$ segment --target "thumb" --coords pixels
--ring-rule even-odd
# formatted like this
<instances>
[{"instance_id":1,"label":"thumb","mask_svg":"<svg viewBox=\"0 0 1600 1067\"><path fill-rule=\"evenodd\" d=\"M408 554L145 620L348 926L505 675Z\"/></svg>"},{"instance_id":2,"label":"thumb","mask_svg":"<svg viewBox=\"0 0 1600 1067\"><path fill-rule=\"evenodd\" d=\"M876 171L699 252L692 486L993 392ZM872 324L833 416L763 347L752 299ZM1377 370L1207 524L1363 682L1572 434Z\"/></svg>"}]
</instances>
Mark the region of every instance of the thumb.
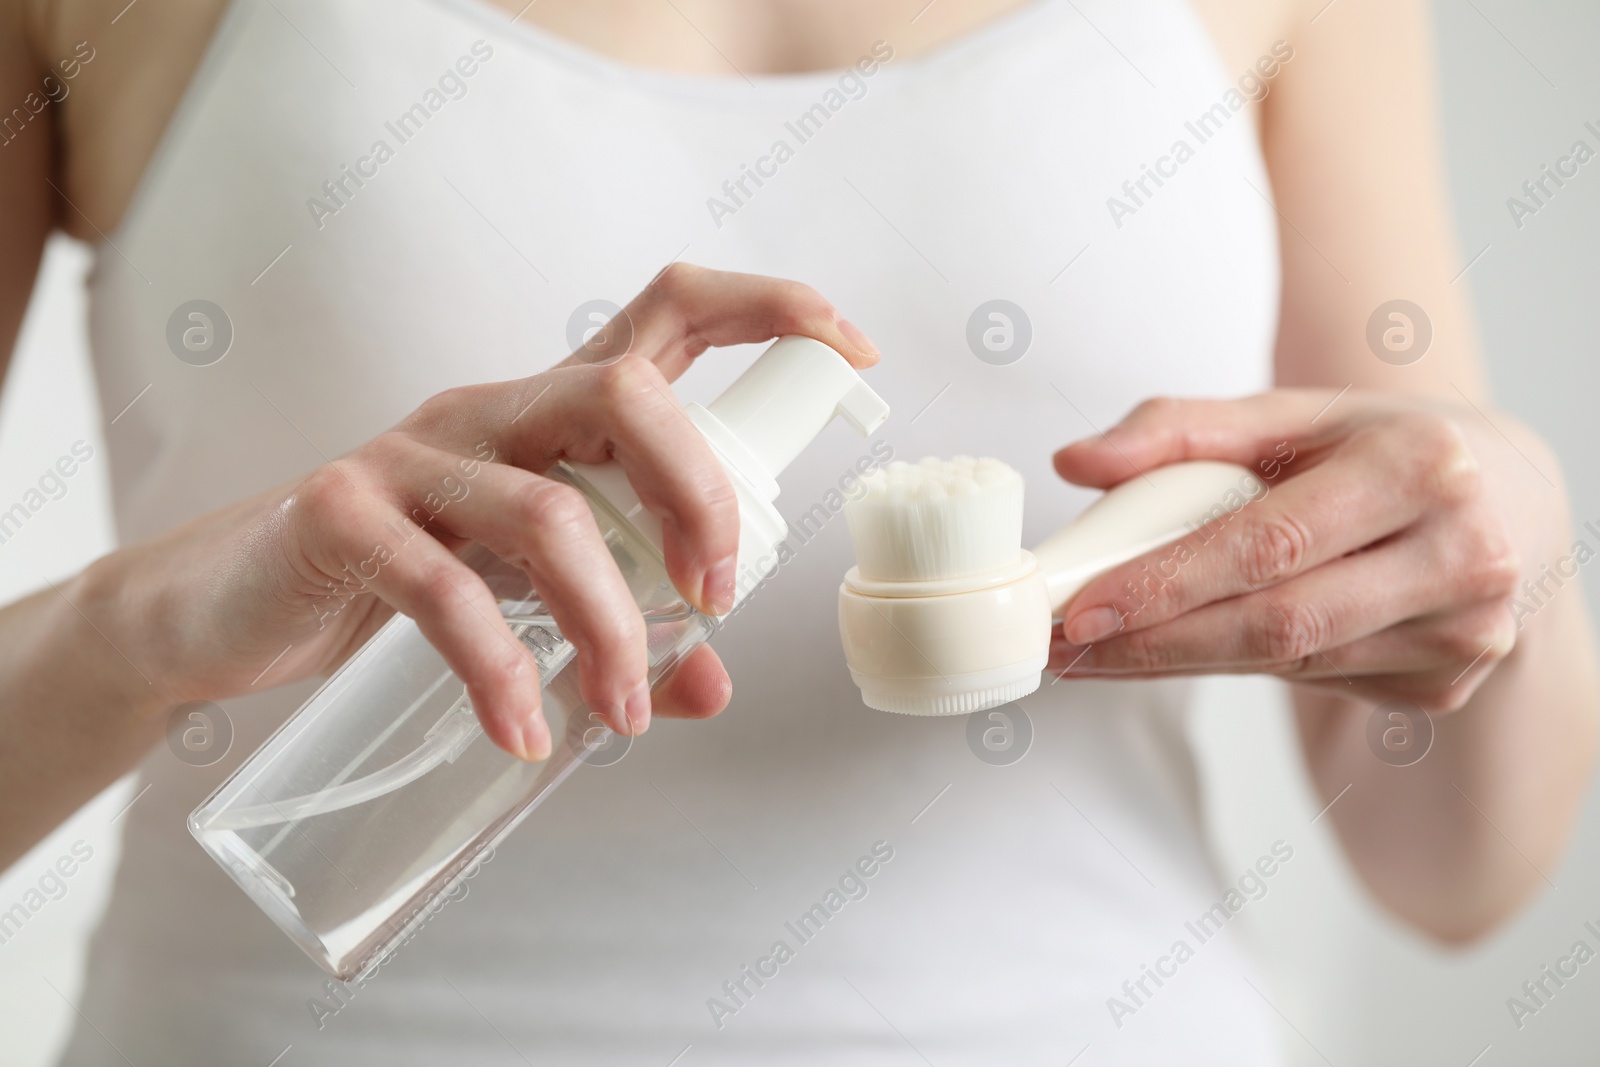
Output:
<instances>
[{"instance_id":1,"label":"thumb","mask_svg":"<svg viewBox=\"0 0 1600 1067\"><path fill-rule=\"evenodd\" d=\"M1251 467L1258 459L1271 454L1276 444L1328 433L1341 419L1334 418L1341 408L1330 408L1330 402L1340 395L1332 389L1284 389L1237 399L1207 399L1153 398L1138 405L1115 426L1062 448L1052 457L1056 473L1073 484L1107 489L1149 470L1177 462L1193 460L1219 460ZM1348 412L1357 406L1349 397L1340 402Z\"/></svg>"}]
</instances>

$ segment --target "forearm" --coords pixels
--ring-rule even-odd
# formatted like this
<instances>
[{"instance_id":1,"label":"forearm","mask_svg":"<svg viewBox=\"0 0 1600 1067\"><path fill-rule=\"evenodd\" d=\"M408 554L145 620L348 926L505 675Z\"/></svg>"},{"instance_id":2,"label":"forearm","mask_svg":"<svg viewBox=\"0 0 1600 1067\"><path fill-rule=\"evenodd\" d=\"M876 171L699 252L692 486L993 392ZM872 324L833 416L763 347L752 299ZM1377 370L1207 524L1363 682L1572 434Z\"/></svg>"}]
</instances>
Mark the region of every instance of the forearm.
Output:
<instances>
[{"instance_id":1,"label":"forearm","mask_svg":"<svg viewBox=\"0 0 1600 1067\"><path fill-rule=\"evenodd\" d=\"M1528 895L1553 879L1585 790L1593 762L1600 691L1592 633L1578 582L1570 581L1524 623L1515 648L1459 711L1433 716L1434 740L1426 756L1412 766L1392 767L1376 757L1367 742L1367 723L1374 705L1296 686L1294 700L1308 766L1348 856L1370 890L1395 914L1443 941L1460 942L1478 936L1510 914Z\"/></svg>"},{"instance_id":2,"label":"forearm","mask_svg":"<svg viewBox=\"0 0 1600 1067\"><path fill-rule=\"evenodd\" d=\"M137 764L162 733L166 698L148 666L140 665L130 620L138 626L120 578L123 559L113 554L81 574L0 610L0 813L0 870L6 867L96 793Z\"/></svg>"},{"instance_id":3,"label":"forearm","mask_svg":"<svg viewBox=\"0 0 1600 1067\"><path fill-rule=\"evenodd\" d=\"M169 710L191 699L221 700L242 691L273 655L248 645L251 634L266 629L265 647L280 647L281 617L312 618L312 612L285 609L272 594L277 585L247 549L253 545L272 559L281 554L271 537L272 515L290 489L279 487L190 521L151 540L128 545L97 560L81 573L0 610L0 870L109 784L138 764L163 735ZM281 681L326 670L329 657L314 650ZM330 639L342 647L350 638L339 634Z\"/></svg>"}]
</instances>

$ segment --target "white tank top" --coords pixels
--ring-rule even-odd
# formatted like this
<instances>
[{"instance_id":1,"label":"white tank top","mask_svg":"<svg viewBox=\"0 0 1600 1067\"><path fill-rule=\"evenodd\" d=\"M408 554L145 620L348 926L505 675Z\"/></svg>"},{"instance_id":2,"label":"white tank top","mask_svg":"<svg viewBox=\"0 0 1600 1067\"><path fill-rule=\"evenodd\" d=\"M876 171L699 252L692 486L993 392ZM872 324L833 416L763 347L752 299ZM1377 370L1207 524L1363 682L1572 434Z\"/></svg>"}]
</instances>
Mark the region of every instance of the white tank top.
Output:
<instances>
[{"instance_id":1,"label":"white tank top","mask_svg":"<svg viewBox=\"0 0 1600 1067\"><path fill-rule=\"evenodd\" d=\"M1202 24L1182 0L1040 0L929 56L881 59L872 74L700 78L631 68L550 37L477 0L235 0L123 223L92 274L92 342L107 427L120 536L131 542L305 472L389 427L425 398L454 384L527 376L565 356L572 313L593 299L623 303L672 258L808 281L864 328L886 352L869 379L896 413L872 443L836 423L780 479L796 556L715 641L736 684L732 705L712 722L658 722L620 764L582 769L517 831L454 902L361 988L334 988L189 839L183 818L312 688L311 682L225 703L237 733L227 758L197 770L159 746L143 769L151 788L126 817L126 853L92 957L69 1064L259 1063L353 1065L563 1063L606 1064L1066 1064L1208 1064L1248 1067L1275 1062L1263 1009L1227 936L1199 944L1185 926L1222 898L1201 839L1182 685L1060 682L1022 701L1034 735L1021 761L994 766L973 754L966 719L894 717L864 708L843 664L833 612L851 550L828 491L864 456L998 455L1027 477L1029 541L1065 522L1090 499L1051 474L1050 453L1154 394L1236 396L1268 385L1278 292L1275 226L1251 119L1232 113L1202 143L1185 127L1231 88ZM206 367L178 359L167 338L174 309L200 298L224 309L234 335L224 359ZM1002 298L1025 310L1032 340L1008 365L967 337L978 306ZM709 352L679 386L685 399L706 399L745 366L754 350ZM1172 978L1126 990L1182 939L1194 950ZM1182 139L1194 149L1172 176L1124 191Z\"/></svg>"}]
</instances>

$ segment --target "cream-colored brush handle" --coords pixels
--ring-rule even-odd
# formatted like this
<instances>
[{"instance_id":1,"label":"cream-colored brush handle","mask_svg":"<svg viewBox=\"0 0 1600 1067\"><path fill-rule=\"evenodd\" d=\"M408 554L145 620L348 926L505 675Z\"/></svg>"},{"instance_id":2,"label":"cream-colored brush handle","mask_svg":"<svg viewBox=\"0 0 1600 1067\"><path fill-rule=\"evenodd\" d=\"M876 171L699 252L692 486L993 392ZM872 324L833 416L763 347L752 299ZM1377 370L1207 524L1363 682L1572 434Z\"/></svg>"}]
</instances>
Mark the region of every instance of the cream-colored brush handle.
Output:
<instances>
[{"instance_id":1,"label":"cream-colored brush handle","mask_svg":"<svg viewBox=\"0 0 1600 1067\"><path fill-rule=\"evenodd\" d=\"M1057 611L1096 575L1186 535L1201 525L1225 523L1250 502L1265 497L1268 488L1252 471L1231 463L1193 460L1155 469L1111 489L1073 521L1031 550L1047 583L1050 604Z\"/></svg>"}]
</instances>

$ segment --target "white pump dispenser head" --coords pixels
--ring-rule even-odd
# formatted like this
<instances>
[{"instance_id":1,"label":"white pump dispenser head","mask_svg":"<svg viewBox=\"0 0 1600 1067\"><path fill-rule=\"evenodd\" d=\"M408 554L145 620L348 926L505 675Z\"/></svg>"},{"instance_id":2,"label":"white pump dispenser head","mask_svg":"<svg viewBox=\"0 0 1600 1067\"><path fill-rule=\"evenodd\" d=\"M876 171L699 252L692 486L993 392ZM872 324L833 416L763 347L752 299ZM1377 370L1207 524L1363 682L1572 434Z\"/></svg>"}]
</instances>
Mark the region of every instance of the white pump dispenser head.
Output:
<instances>
[{"instance_id":1,"label":"white pump dispenser head","mask_svg":"<svg viewBox=\"0 0 1600 1067\"><path fill-rule=\"evenodd\" d=\"M888 404L865 383L845 359L829 346L809 337L787 334L776 341L708 407L692 403L685 406L686 416L700 430L727 471L738 500L740 521L735 605L742 600L777 564L777 548L788 533L788 525L772 504L778 495L777 475L837 416L843 417L865 436L875 431L889 416ZM664 545L660 520L643 506L619 464L612 462L596 465L568 464L659 550Z\"/></svg>"},{"instance_id":2,"label":"white pump dispenser head","mask_svg":"<svg viewBox=\"0 0 1600 1067\"><path fill-rule=\"evenodd\" d=\"M708 407L709 413L734 434L769 476L775 477L808 445L835 416L842 416L864 435L872 433L888 416L888 407L834 350L813 338L791 335L777 341Z\"/></svg>"}]
</instances>

